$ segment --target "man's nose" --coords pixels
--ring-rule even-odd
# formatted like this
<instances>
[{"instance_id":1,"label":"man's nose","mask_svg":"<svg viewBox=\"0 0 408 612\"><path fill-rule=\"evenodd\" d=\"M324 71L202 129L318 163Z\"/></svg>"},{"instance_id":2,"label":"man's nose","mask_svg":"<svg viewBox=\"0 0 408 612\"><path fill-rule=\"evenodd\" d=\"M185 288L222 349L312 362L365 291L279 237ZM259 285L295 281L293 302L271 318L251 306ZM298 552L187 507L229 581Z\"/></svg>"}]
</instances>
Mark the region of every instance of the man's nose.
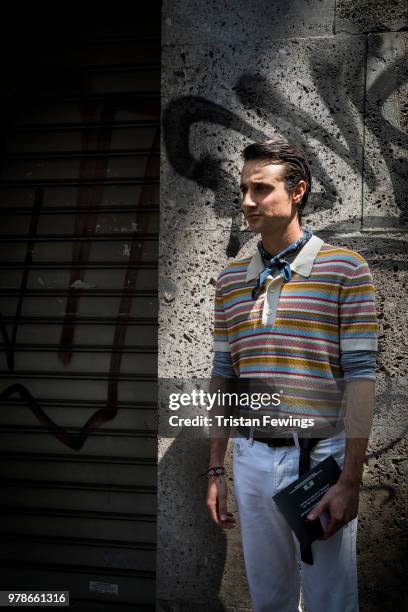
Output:
<instances>
[{"instance_id":1,"label":"man's nose","mask_svg":"<svg viewBox=\"0 0 408 612\"><path fill-rule=\"evenodd\" d=\"M257 204L251 196L250 192L248 190L243 197L242 205L243 209L256 207Z\"/></svg>"}]
</instances>

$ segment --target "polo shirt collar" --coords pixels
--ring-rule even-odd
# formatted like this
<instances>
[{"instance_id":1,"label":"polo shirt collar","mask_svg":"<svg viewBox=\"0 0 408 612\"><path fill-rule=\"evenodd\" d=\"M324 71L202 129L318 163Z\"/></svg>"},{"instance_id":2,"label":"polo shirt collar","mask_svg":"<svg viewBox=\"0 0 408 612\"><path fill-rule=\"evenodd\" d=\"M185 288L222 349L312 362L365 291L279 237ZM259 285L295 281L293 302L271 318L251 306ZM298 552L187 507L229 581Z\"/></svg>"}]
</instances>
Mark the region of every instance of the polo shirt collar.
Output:
<instances>
[{"instance_id":1,"label":"polo shirt collar","mask_svg":"<svg viewBox=\"0 0 408 612\"><path fill-rule=\"evenodd\" d=\"M290 264L291 270L305 277L309 277L316 257L323 243L321 239L314 234L307 243L302 248ZM246 274L246 282L256 279L265 270L265 266L260 253L258 249L254 254L248 266Z\"/></svg>"}]
</instances>

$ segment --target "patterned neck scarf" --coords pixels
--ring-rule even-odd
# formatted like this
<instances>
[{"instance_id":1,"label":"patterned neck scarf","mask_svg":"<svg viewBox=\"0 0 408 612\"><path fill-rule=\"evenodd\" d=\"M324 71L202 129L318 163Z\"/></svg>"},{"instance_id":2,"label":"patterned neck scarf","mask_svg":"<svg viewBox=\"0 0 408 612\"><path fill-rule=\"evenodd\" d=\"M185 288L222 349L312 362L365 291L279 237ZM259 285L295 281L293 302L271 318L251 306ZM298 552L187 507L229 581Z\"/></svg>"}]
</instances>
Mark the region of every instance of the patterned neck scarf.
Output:
<instances>
[{"instance_id":1,"label":"patterned neck scarf","mask_svg":"<svg viewBox=\"0 0 408 612\"><path fill-rule=\"evenodd\" d=\"M286 260L284 258L300 249L309 241L313 234L311 230L305 229L302 237L290 245L275 256L271 256L266 250L260 241L257 246L266 267L264 271L259 275L257 283L252 292L252 298L255 299L259 296L261 288L269 274L271 274L274 266L283 271L285 281L289 281L292 275L291 272L290 263Z\"/></svg>"}]
</instances>

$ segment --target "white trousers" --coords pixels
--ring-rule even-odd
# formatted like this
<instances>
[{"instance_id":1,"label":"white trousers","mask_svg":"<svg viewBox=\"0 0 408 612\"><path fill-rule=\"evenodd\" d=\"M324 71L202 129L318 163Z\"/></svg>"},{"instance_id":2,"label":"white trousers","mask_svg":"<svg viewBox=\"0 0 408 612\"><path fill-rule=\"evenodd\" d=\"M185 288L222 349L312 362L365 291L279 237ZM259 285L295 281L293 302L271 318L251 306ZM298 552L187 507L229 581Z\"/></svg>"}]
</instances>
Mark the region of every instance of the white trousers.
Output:
<instances>
[{"instance_id":1,"label":"white trousers","mask_svg":"<svg viewBox=\"0 0 408 612\"><path fill-rule=\"evenodd\" d=\"M356 541L357 519L353 520L328 540L313 542L312 547L314 565L309 565L301 562L298 541L271 497L298 478L299 451L295 446L271 448L264 443L238 438L234 440L234 489L240 520L246 570L254 612L299 612L301 587L306 612L358 612L358 598L356 556ZM345 440L341 434L318 443L311 453L311 467L331 454L342 467L344 457Z\"/></svg>"}]
</instances>

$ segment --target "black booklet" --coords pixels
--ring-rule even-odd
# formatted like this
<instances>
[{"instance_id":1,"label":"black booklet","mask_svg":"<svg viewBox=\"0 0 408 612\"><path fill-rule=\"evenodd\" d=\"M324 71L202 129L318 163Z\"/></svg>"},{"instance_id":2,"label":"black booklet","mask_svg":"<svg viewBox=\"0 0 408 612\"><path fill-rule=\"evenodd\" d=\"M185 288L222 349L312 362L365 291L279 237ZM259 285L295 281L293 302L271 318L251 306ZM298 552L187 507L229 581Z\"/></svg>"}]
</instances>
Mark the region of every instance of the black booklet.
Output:
<instances>
[{"instance_id":1,"label":"black booklet","mask_svg":"<svg viewBox=\"0 0 408 612\"><path fill-rule=\"evenodd\" d=\"M300 542L301 549L308 547L311 543L323 535L330 518L327 509L315 520L306 522L306 517L331 486L336 483L341 473L341 469L333 457L329 456L283 490L276 494L273 498Z\"/></svg>"}]
</instances>

